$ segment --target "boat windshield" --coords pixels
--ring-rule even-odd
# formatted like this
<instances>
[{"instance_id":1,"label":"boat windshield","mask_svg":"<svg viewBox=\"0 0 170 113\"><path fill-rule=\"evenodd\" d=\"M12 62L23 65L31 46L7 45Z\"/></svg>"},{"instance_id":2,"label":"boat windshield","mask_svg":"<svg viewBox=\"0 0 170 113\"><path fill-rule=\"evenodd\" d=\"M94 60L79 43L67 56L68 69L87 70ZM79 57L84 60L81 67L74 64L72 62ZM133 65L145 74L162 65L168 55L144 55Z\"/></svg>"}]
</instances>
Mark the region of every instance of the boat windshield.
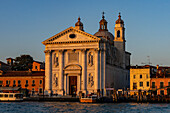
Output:
<instances>
[{"instance_id":1,"label":"boat windshield","mask_svg":"<svg viewBox=\"0 0 170 113\"><path fill-rule=\"evenodd\" d=\"M23 94L15 94L15 97L18 98L22 98L23 96Z\"/></svg>"},{"instance_id":2,"label":"boat windshield","mask_svg":"<svg viewBox=\"0 0 170 113\"><path fill-rule=\"evenodd\" d=\"M3 94L0 94L0 97L3 97Z\"/></svg>"},{"instance_id":3,"label":"boat windshield","mask_svg":"<svg viewBox=\"0 0 170 113\"><path fill-rule=\"evenodd\" d=\"M8 94L5 94L5 97L8 97Z\"/></svg>"},{"instance_id":4,"label":"boat windshield","mask_svg":"<svg viewBox=\"0 0 170 113\"><path fill-rule=\"evenodd\" d=\"M12 98L13 98L13 94L9 94L9 97Z\"/></svg>"}]
</instances>

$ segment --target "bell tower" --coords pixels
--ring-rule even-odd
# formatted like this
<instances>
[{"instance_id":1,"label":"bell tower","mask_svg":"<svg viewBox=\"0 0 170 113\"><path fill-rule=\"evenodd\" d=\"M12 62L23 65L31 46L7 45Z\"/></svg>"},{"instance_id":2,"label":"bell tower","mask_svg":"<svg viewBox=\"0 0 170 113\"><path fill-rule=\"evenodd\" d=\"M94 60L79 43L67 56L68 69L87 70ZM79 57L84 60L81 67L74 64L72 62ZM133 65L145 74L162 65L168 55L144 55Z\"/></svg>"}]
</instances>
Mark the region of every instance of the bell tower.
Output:
<instances>
[{"instance_id":1,"label":"bell tower","mask_svg":"<svg viewBox=\"0 0 170 113\"><path fill-rule=\"evenodd\" d=\"M120 50L125 51L125 41L126 43L125 37L125 33L124 22L121 18L120 12L119 15L118 17L119 17L117 21L116 22L114 30L115 30L115 36L114 41L115 47L119 48Z\"/></svg>"},{"instance_id":2,"label":"bell tower","mask_svg":"<svg viewBox=\"0 0 170 113\"><path fill-rule=\"evenodd\" d=\"M121 18L121 16L119 12L118 20L116 20L115 29L114 27L115 32L114 45L118 50L120 54L120 58L119 56L120 60L118 61L120 61L120 65L121 67L125 67L125 41L126 43L125 37L125 33L124 22Z\"/></svg>"}]
</instances>

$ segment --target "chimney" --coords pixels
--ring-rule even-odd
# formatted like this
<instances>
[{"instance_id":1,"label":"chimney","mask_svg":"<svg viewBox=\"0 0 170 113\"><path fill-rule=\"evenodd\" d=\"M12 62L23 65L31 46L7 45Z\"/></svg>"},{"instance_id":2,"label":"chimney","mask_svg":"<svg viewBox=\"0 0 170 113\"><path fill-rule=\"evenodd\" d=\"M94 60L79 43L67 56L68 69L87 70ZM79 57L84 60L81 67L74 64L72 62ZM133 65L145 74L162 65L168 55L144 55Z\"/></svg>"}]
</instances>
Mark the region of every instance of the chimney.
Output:
<instances>
[{"instance_id":1,"label":"chimney","mask_svg":"<svg viewBox=\"0 0 170 113\"><path fill-rule=\"evenodd\" d=\"M13 63L14 59L12 58L7 58L6 61L7 59L7 64L11 66L13 65Z\"/></svg>"}]
</instances>

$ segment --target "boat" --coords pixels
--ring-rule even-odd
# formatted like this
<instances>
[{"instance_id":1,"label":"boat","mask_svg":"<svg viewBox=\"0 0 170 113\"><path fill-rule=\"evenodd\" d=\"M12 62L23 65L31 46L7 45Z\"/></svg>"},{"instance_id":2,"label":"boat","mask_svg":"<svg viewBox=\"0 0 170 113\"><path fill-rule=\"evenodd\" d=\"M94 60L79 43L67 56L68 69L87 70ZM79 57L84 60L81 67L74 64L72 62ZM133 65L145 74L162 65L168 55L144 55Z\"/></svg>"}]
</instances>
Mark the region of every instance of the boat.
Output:
<instances>
[{"instance_id":1,"label":"boat","mask_svg":"<svg viewBox=\"0 0 170 113\"><path fill-rule=\"evenodd\" d=\"M21 93L0 93L0 101L12 101L16 102L17 101L23 101L23 94Z\"/></svg>"},{"instance_id":2,"label":"boat","mask_svg":"<svg viewBox=\"0 0 170 113\"><path fill-rule=\"evenodd\" d=\"M97 95L89 95L91 96L87 96L87 98L82 98L84 97L80 98L80 102L83 103L96 103L97 101Z\"/></svg>"}]
</instances>

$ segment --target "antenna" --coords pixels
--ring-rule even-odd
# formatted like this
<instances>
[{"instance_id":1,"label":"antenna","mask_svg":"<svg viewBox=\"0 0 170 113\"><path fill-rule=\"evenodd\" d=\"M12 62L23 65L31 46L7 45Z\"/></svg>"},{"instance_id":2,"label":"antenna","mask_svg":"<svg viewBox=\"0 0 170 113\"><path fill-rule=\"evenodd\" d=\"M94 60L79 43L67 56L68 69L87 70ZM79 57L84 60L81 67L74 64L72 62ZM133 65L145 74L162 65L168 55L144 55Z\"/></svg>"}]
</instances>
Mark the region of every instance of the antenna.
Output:
<instances>
[{"instance_id":1,"label":"antenna","mask_svg":"<svg viewBox=\"0 0 170 113\"><path fill-rule=\"evenodd\" d=\"M141 64L149 65L153 64L150 62L150 56L147 56L147 62L141 62Z\"/></svg>"},{"instance_id":2,"label":"antenna","mask_svg":"<svg viewBox=\"0 0 170 113\"><path fill-rule=\"evenodd\" d=\"M153 63L150 62L150 56L147 56L148 60L148 63L149 65Z\"/></svg>"}]
</instances>

